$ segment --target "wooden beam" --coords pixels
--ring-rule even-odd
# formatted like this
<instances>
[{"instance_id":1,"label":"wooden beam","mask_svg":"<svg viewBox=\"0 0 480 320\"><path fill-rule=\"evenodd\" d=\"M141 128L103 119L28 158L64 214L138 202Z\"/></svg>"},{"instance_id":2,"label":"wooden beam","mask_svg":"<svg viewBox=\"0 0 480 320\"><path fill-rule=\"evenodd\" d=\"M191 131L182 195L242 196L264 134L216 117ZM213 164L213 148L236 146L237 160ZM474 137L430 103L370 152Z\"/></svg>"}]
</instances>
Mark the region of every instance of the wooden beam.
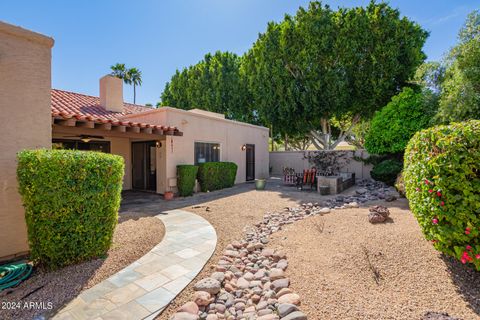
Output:
<instances>
[{"instance_id":1,"label":"wooden beam","mask_svg":"<svg viewBox=\"0 0 480 320\"><path fill-rule=\"evenodd\" d=\"M122 132L126 132L126 126L114 126L112 129L113 131Z\"/></svg>"},{"instance_id":2,"label":"wooden beam","mask_svg":"<svg viewBox=\"0 0 480 320\"><path fill-rule=\"evenodd\" d=\"M127 130L128 132L139 133L140 133L140 127L128 127Z\"/></svg>"},{"instance_id":3,"label":"wooden beam","mask_svg":"<svg viewBox=\"0 0 480 320\"><path fill-rule=\"evenodd\" d=\"M75 127L76 125L77 119L73 118L69 118L71 119L61 120L60 121L59 119L58 124L62 126Z\"/></svg>"},{"instance_id":4,"label":"wooden beam","mask_svg":"<svg viewBox=\"0 0 480 320\"><path fill-rule=\"evenodd\" d=\"M112 130L112 124L110 123L104 123L100 124L97 124L96 123L95 128L103 130Z\"/></svg>"},{"instance_id":5,"label":"wooden beam","mask_svg":"<svg viewBox=\"0 0 480 320\"><path fill-rule=\"evenodd\" d=\"M141 128L141 132L143 133L150 134L152 133L152 128Z\"/></svg>"},{"instance_id":6,"label":"wooden beam","mask_svg":"<svg viewBox=\"0 0 480 320\"><path fill-rule=\"evenodd\" d=\"M86 121L84 122L77 122L76 126L82 128L89 128L93 129L95 127L95 123L92 121Z\"/></svg>"},{"instance_id":7,"label":"wooden beam","mask_svg":"<svg viewBox=\"0 0 480 320\"><path fill-rule=\"evenodd\" d=\"M154 129L153 132L155 134L159 135L163 135L164 134L163 130L158 129Z\"/></svg>"}]
</instances>

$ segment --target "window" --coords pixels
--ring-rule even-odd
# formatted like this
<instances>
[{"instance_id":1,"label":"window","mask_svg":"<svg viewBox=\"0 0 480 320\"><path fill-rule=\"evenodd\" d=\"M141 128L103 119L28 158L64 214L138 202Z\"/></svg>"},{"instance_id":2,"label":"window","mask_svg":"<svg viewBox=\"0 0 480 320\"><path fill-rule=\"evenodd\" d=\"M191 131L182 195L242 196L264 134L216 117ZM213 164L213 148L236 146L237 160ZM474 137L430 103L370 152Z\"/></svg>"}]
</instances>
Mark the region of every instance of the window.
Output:
<instances>
[{"instance_id":1,"label":"window","mask_svg":"<svg viewBox=\"0 0 480 320\"><path fill-rule=\"evenodd\" d=\"M52 149L70 149L90 151L97 151L106 153L110 153L110 141L97 141L83 142L80 140L58 139L52 139Z\"/></svg>"},{"instance_id":2,"label":"window","mask_svg":"<svg viewBox=\"0 0 480 320\"><path fill-rule=\"evenodd\" d=\"M216 143L211 143L195 142L195 164L210 162L220 161L220 144Z\"/></svg>"}]
</instances>

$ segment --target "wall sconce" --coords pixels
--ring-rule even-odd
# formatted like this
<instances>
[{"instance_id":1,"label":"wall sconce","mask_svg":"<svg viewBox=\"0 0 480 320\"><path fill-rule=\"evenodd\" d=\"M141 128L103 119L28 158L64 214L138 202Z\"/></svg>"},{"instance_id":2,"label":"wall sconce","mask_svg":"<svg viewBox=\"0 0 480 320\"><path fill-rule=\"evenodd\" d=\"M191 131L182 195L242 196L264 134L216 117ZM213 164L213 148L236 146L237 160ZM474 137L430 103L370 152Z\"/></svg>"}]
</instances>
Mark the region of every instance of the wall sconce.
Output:
<instances>
[{"instance_id":1,"label":"wall sconce","mask_svg":"<svg viewBox=\"0 0 480 320\"><path fill-rule=\"evenodd\" d=\"M156 141L156 148L161 148L162 147L162 143L160 141Z\"/></svg>"},{"instance_id":2,"label":"wall sconce","mask_svg":"<svg viewBox=\"0 0 480 320\"><path fill-rule=\"evenodd\" d=\"M244 151L246 150L246 145L244 145L246 144L242 145L241 150Z\"/></svg>"}]
</instances>

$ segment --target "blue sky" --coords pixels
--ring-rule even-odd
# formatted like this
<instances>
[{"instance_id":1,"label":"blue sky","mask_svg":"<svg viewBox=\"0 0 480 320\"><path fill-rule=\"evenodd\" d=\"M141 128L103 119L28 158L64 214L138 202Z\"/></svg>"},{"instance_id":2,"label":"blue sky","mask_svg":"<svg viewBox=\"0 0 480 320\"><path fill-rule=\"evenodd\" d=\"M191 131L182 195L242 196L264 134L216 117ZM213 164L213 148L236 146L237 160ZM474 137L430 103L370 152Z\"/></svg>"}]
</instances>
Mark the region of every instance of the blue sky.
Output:
<instances>
[{"instance_id":1,"label":"blue sky","mask_svg":"<svg viewBox=\"0 0 480 320\"><path fill-rule=\"evenodd\" d=\"M143 73L143 84L137 91L137 103L156 103L166 83L177 69L196 63L208 52L219 50L243 54L257 38L258 33L264 31L268 21L280 21L285 13L294 14L298 7L307 5L309 1L265 0L130 0L39 1L5 0L0 2L0 20L48 35L56 39L53 50L52 87L92 95L98 95L98 79L109 72L110 65L119 62L139 68ZM480 0L399 0L388 2L394 7L399 8L402 14L416 21L431 33L424 49L430 60L438 60L456 41L457 33L468 13L480 7ZM333 7L367 5L369 0L341 0L337 1L323 1ZM132 101L133 89L127 85L124 89L124 101Z\"/></svg>"}]
</instances>

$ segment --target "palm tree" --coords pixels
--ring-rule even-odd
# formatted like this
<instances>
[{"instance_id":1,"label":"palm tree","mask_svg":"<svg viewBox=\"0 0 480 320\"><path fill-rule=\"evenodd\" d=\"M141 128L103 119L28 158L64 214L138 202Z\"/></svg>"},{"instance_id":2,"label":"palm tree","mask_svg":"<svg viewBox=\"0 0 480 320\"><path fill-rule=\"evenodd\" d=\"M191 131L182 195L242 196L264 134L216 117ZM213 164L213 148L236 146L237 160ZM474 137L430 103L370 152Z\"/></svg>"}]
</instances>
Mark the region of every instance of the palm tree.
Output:
<instances>
[{"instance_id":1,"label":"palm tree","mask_svg":"<svg viewBox=\"0 0 480 320\"><path fill-rule=\"evenodd\" d=\"M111 75L124 80L125 83L127 83L127 70L124 64L116 63L118 64L113 65L110 67L112 71L111 74Z\"/></svg>"},{"instance_id":2,"label":"palm tree","mask_svg":"<svg viewBox=\"0 0 480 320\"><path fill-rule=\"evenodd\" d=\"M136 68L131 68L127 70L127 77L129 81L129 84L133 84L134 94L134 105L136 101L136 85L141 86L142 82L142 75L141 71Z\"/></svg>"}]
</instances>

